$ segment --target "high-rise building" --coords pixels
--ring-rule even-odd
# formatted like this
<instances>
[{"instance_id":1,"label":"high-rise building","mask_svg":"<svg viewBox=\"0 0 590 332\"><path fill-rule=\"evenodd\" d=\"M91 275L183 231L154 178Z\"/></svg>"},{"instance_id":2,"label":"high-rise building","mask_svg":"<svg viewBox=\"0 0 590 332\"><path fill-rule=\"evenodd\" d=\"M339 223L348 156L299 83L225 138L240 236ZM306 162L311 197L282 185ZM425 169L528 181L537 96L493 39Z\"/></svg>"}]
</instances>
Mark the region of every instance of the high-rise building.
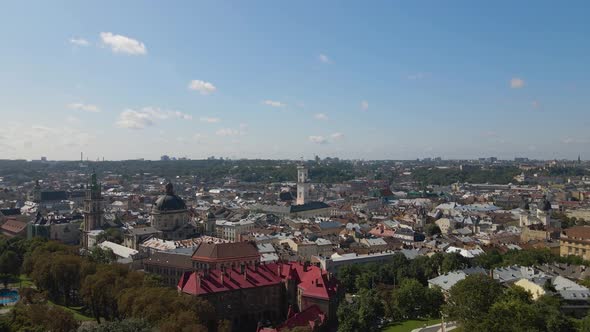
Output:
<instances>
[{"instance_id":1,"label":"high-rise building","mask_svg":"<svg viewBox=\"0 0 590 332\"><path fill-rule=\"evenodd\" d=\"M307 167L303 164L297 166L297 171L298 175L297 180L297 194L296 205L302 205L307 203L309 199L309 188L308 175L308 171Z\"/></svg>"},{"instance_id":2,"label":"high-rise building","mask_svg":"<svg viewBox=\"0 0 590 332\"><path fill-rule=\"evenodd\" d=\"M82 243L82 247L86 250L93 245L89 245L89 236L91 231L101 229L103 226L103 198L101 194L101 184L97 180L96 172L92 172L91 181L87 186L86 191L86 196L84 202L84 227Z\"/></svg>"}]
</instances>

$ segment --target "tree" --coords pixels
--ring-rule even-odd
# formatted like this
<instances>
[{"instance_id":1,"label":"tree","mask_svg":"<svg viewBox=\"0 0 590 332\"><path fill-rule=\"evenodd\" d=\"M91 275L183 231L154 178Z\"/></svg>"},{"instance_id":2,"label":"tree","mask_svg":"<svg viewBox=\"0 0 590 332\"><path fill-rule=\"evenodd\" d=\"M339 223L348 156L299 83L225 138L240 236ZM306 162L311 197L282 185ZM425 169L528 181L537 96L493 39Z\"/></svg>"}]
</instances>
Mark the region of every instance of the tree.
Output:
<instances>
[{"instance_id":1,"label":"tree","mask_svg":"<svg viewBox=\"0 0 590 332\"><path fill-rule=\"evenodd\" d=\"M485 319L482 320L481 331L487 331L491 332L496 331L514 332L527 331L536 331L535 325L537 322L537 316L532 305L517 299L512 299L505 301L499 301L493 304L487 314Z\"/></svg>"},{"instance_id":2,"label":"tree","mask_svg":"<svg viewBox=\"0 0 590 332\"><path fill-rule=\"evenodd\" d=\"M338 328L338 332L353 332L360 331L358 315L358 304L354 301L350 302L346 301L342 301L339 306L337 310Z\"/></svg>"},{"instance_id":3,"label":"tree","mask_svg":"<svg viewBox=\"0 0 590 332\"><path fill-rule=\"evenodd\" d=\"M453 271L459 270L464 268L468 266L468 264L465 258L459 254L457 253L452 253L445 255L442 264L441 268L443 273L447 273Z\"/></svg>"},{"instance_id":4,"label":"tree","mask_svg":"<svg viewBox=\"0 0 590 332\"><path fill-rule=\"evenodd\" d=\"M431 237L442 233L440 227L437 225L433 223L425 226L425 232L427 236Z\"/></svg>"},{"instance_id":5,"label":"tree","mask_svg":"<svg viewBox=\"0 0 590 332\"><path fill-rule=\"evenodd\" d=\"M119 295L123 290L134 287L141 287L143 282L143 275L137 272L132 272L120 265L99 265L95 274L89 275L83 280L81 290L81 295L84 302L91 310L98 323L100 323L100 318L104 318L108 320L112 320L119 317L118 300Z\"/></svg>"},{"instance_id":6,"label":"tree","mask_svg":"<svg viewBox=\"0 0 590 332\"><path fill-rule=\"evenodd\" d=\"M51 306L44 304L33 304L27 305L19 304L14 307L11 314L12 318L10 322L11 331L30 331L39 332L43 331L58 332L72 332L77 330L79 323L74 319L73 314L55 306Z\"/></svg>"},{"instance_id":7,"label":"tree","mask_svg":"<svg viewBox=\"0 0 590 332\"><path fill-rule=\"evenodd\" d=\"M392 304L393 312L400 316L391 318L406 319L411 319L431 317L436 317L439 315L440 307L444 302L444 298L441 291L438 289L431 289L421 284L416 279L405 279L402 283L399 289L395 290L392 297Z\"/></svg>"},{"instance_id":8,"label":"tree","mask_svg":"<svg viewBox=\"0 0 590 332\"><path fill-rule=\"evenodd\" d=\"M359 304L358 313L359 325L363 331L379 331L378 324L379 319L383 316L384 311L383 304L374 289L369 290L361 290L359 293Z\"/></svg>"},{"instance_id":9,"label":"tree","mask_svg":"<svg viewBox=\"0 0 590 332\"><path fill-rule=\"evenodd\" d=\"M105 249L100 248L102 247L97 246L91 249L90 253L89 258L92 262L104 264L109 264L115 261L116 261L116 256L113 252L113 251L107 248Z\"/></svg>"},{"instance_id":10,"label":"tree","mask_svg":"<svg viewBox=\"0 0 590 332\"><path fill-rule=\"evenodd\" d=\"M483 274L473 274L460 281L450 289L449 295L447 303L444 307L444 312L450 319L458 321L466 330L478 330L478 325L481 321L482 316L486 314L491 307L502 294L502 286L495 280Z\"/></svg>"},{"instance_id":11,"label":"tree","mask_svg":"<svg viewBox=\"0 0 590 332\"><path fill-rule=\"evenodd\" d=\"M99 325L82 328L79 332L152 332L153 328L146 322L140 319L131 318L119 321L105 322Z\"/></svg>"},{"instance_id":12,"label":"tree","mask_svg":"<svg viewBox=\"0 0 590 332\"><path fill-rule=\"evenodd\" d=\"M10 280L15 278L19 274L20 266L20 261L18 255L14 251L8 250L0 255L0 278L6 289L7 285Z\"/></svg>"}]
</instances>

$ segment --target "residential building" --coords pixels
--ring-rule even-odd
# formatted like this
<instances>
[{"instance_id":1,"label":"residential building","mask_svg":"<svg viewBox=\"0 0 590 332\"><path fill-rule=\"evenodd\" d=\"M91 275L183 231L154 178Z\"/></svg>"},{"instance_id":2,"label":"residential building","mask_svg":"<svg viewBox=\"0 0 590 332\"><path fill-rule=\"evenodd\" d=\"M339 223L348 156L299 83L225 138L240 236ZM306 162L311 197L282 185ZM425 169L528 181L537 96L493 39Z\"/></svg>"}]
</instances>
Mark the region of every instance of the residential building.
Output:
<instances>
[{"instance_id":1,"label":"residential building","mask_svg":"<svg viewBox=\"0 0 590 332\"><path fill-rule=\"evenodd\" d=\"M564 257L572 255L580 257L585 260L590 260L590 226L575 226L570 228L569 228L562 231L560 239L560 256Z\"/></svg>"}]
</instances>

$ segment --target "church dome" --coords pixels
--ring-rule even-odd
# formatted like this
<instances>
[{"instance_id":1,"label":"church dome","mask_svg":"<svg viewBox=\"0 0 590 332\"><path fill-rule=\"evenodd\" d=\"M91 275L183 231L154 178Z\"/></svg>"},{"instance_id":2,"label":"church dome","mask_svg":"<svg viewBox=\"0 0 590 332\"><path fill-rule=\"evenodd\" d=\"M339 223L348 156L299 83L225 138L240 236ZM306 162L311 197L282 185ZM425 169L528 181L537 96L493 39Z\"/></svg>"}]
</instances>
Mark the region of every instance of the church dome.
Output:
<instances>
[{"instance_id":1,"label":"church dome","mask_svg":"<svg viewBox=\"0 0 590 332\"><path fill-rule=\"evenodd\" d=\"M166 186L166 194L159 197L155 202L152 207L152 211L157 212L157 211L161 212L181 210L186 210L187 208L185 202L178 196L174 194L173 186L170 182Z\"/></svg>"}]
</instances>

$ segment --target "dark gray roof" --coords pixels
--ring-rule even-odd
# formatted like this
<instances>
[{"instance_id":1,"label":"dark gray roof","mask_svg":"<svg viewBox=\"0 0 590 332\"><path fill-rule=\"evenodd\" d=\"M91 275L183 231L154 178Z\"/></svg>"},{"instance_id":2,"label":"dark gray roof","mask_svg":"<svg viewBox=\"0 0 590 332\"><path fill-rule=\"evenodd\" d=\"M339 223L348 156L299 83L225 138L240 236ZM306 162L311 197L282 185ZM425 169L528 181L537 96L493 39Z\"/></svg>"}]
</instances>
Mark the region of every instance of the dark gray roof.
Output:
<instances>
[{"instance_id":1,"label":"dark gray roof","mask_svg":"<svg viewBox=\"0 0 590 332\"><path fill-rule=\"evenodd\" d=\"M67 200L68 198L67 193L64 191L42 191L40 197L42 202L43 201L52 201Z\"/></svg>"},{"instance_id":2,"label":"dark gray roof","mask_svg":"<svg viewBox=\"0 0 590 332\"><path fill-rule=\"evenodd\" d=\"M0 209L0 214L4 215L5 216L10 216L21 215L21 212L20 208L11 208L9 209Z\"/></svg>"},{"instance_id":3,"label":"dark gray roof","mask_svg":"<svg viewBox=\"0 0 590 332\"><path fill-rule=\"evenodd\" d=\"M328 208L330 207L329 205L323 202L310 202L305 204L299 205L293 205L289 208L291 213L302 212L312 210Z\"/></svg>"},{"instance_id":4,"label":"dark gray roof","mask_svg":"<svg viewBox=\"0 0 590 332\"><path fill-rule=\"evenodd\" d=\"M159 197L153 205L153 210L158 211L165 211L184 210L187 208L185 203L179 196L166 194Z\"/></svg>"}]
</instances>

